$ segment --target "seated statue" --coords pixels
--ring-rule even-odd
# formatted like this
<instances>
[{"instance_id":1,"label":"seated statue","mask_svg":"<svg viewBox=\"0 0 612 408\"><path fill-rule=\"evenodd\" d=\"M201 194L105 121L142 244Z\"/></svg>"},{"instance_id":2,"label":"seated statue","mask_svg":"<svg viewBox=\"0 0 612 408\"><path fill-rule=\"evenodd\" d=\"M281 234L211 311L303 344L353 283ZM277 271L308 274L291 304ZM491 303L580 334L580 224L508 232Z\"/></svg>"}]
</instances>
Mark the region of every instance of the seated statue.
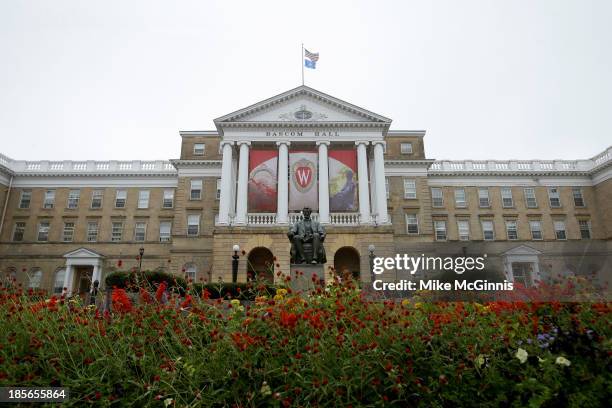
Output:
<instances>
[{"instance_id":1,"label":"seated statue","mask_svg":"<svg viewBox=\"0 0 612 408\"><path fill-rule=\"evenodd\" d=\"M326 234L322 225L318 222L311 219L311 215L312 211L309 207L305 207L302 212L304 218L291 226L287 235L292 244L291 247L291 264L302 264L306 263L317 264L321 264L326 263L326 256L323 244Z\"/></svg>"}]
</instances>

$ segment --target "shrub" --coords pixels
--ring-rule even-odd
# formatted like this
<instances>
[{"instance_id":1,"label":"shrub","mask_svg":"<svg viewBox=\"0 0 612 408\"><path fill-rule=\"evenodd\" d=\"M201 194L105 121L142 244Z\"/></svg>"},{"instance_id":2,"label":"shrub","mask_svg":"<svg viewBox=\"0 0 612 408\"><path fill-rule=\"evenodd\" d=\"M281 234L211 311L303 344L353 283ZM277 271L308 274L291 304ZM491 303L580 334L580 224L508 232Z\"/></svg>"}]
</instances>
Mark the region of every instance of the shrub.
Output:
<instances>
[{"instance_id":1,"label":"shrub","mask_svg":"<svg viewBox=\"0 0 612 408\"><path fill-rule=\"evenodd\" d=\"M111 288L115 287L134 292L138 291L138 286L145 287L149 284L152 288L165 281L169 289L175 289L179 291L179 293L184 294L187 284L184 278L164 272L158 271L145 271L140 274L121 271L117 271L111 273L106 276L105 281L107 287Z\"/></svg>"},{"instance_id":2,"label":"shrub","mask_svg":"<svg viewBox=\"0 0 612 408\"><path fill-rule=\"evenodd\" d=\"M229 298L253 301L258 296L264 295L269 296L274 295L277 287L267 284L259 284L251 282L246 283L242 282L237 283L221 282L222 283L193 284L191 290L200 297L202 296L202 292L207 291L209 299L231 299Z\"/></svg>"}]
</instances>

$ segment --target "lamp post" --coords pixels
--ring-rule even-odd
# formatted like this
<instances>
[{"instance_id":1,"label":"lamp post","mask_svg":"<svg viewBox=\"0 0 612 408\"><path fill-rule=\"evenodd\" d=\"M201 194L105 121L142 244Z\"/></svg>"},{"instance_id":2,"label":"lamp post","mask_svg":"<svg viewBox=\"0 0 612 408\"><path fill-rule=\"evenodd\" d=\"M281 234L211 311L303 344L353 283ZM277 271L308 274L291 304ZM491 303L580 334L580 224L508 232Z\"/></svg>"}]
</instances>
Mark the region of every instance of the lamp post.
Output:
<instances>
[{"instance_id":1,"label":"lamp post","mask_svg":"<svg viewBox=\"0 0 612 408\"><path fill-rule=\"evenodd\" d=\"M144 252L144 248L142 246L139 250L139 275L141 272L142 264L142 260Z\"/></svg>"},{"instance_id":2,"label":"lamp post","mask_svg":"<svg viewBox=\"0 0 612 408\"><path fill-rule=\"evenodd\" d=\"M234 254L232 256L232 282L235 283L237 282L238 271L239 257L238 253L240 249L239 245L235 244L233 247Z\"/></svg>"},{"instance_id":3,"label":"lamp post","mask_svg":"<svg viewBox=\"0 0 612 408\"><path fill-rule=\"evenodd\" d=\"M372 244L371 243L368 247L369 255L370 274L371 280L371 285L374 281L374 271L373 273L374 262L375 254L374 256L375 246Z\"/></svg>"}]
</instances>

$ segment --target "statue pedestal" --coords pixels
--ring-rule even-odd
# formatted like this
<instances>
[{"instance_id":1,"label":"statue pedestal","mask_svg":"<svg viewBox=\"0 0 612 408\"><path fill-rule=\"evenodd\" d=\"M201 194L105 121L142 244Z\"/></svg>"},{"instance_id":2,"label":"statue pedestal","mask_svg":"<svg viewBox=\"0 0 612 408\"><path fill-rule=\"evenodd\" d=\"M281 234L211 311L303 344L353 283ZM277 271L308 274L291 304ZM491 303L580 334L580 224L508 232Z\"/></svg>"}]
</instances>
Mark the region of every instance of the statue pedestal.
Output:
<instances>
[{"instance_id":1,"label":"statue pedestal","mask_svg":"<svg viewBox=\"0 0 612 408\"><path fill-rule=\"evenodd\" d=\"M315 287L312 277L316 274L317 279L324 279L324 264L290 264L290 273L291 279L290 286L293 291L307 292Z\"/></svg>"}]
</instances>

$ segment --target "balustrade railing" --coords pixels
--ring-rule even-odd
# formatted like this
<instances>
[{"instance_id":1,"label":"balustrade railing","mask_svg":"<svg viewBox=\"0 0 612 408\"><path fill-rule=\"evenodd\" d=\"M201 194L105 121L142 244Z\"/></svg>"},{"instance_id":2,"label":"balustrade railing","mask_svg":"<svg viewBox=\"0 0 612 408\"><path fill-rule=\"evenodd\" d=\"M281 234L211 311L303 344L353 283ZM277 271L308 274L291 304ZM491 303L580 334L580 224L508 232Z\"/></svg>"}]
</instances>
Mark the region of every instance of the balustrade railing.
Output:
<instances>
[{"instance_id":1,"label":"balustrade railing","mask_svg":"<svg viewBox=\"0 0 612 408\"><path fill-rule=\"evenodd\" d=\"M276 215L275 213L247 213L247 224L250 226L269 226L277 224ZM359 225L361 221L360 213L330 213L330 223L333 225ZM303 215L298 213L289 213L288 218L289 224L293 224L304 218ZM312 213L311 218L317 222L319 219L319 213Z\"/></svg>"}]
</instances>

